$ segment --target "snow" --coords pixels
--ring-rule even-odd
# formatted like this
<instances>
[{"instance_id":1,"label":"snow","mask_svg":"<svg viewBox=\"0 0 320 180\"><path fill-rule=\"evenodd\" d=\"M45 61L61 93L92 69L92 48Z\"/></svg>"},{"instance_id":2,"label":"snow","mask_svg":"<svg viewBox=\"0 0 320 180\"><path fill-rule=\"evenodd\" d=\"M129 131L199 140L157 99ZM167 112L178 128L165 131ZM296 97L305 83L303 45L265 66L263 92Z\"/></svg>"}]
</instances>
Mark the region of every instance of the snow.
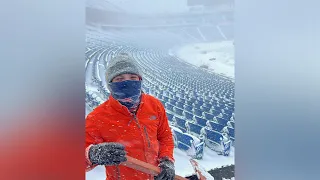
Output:
<instances>
[{"instance_id":1,"label":"snow","mask_svg":"<svg viewBox=\"0 0 320 180\"><path fill-rule=\"evenodd\" d=\"M223 166L228 165L234 164L234 152L233 147L230 153L230 156L227 157L219 155L215 152L205 147L204 152L203 159L201 160L197 160L198 163L207 171L211 169L212 169ZM174 150L175 165L176 169L176 174L183 176L189 176L194 174L195 173L193 168L189 160L191 158L186 155L186 152L183 151L176 148Z\"/></svg>"},{"instance_id":2,"label":"snow","mask_svg":"<svg viewBox=\"0 0 320 180\"><path fill-rule=\"evenodd\" d=\"M223 42L201 43L195 44L191 44L178 48L171 53L176 54L180 59L198 67L202 65L208 65L210 70L214 71L215 73L224 74L224 75L234 79L234 62L235 64L234 57L234 48L233 41L221 41Z\"/></svg>"},{"instance_id":3,"label":"snow","mask_svg":"<svg viewBox=\"0 0 320 180\"><path fill-rule=\"evenodd\" d=\"M183 133L183 131L176 127L172 126L170 126L170 128L181 133Z\"/></svg>"},{"instance_id":4,"label":"snow","mask_svg":"<svg viewBox=\"0 0 320 180\"><path fill-rule=\"evenodd\" d=\"M102 99L104 99L104 98L101 94L98 89L99 88L91 85L88 85L86 89L91 92L92 92L93 96L96 96Z\"/></svg>"}]
</instances>

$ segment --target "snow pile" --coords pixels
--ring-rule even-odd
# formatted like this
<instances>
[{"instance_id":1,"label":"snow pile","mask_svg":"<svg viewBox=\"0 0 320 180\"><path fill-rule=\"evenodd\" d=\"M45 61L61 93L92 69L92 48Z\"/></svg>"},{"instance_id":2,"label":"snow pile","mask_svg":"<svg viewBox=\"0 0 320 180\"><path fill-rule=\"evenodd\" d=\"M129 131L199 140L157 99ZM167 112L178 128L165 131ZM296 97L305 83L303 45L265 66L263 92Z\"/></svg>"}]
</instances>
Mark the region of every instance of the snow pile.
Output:
<instances>
[{"instance_id":1,"label":"snow pile","mask_svg":"<svg viewBox=\"0 0 320 180\"><path fill-rule=\"evenodd\" d=\"M216 73L222 74L231 78L234 78L234 48L233 41L221 41L223 42L205 43L193 44L181 47L174 52L179 58L189 63L198 67L202 67L206 69L214 71Z\"/></svg>"},{"instance_id":2,"label":"snow pile","mask_svg":"<svg viewBox=\"0 0 320 180\"><path fill-rule=\"evenodd\" d=\"M201 160L197 160L197 161L206 171L223 166L234 164L234 151L233 146L229 156L223 156L219 155L215 152L206 147L204 148L204 152L203 159ZM175 148L174 151L174 157L176 161L175 164L176 169L176 173L182 176L190 176L194 174L195 172L190 162L190 157L185 154L187 153L179 149Z\"/></svg>"}]
</instances>

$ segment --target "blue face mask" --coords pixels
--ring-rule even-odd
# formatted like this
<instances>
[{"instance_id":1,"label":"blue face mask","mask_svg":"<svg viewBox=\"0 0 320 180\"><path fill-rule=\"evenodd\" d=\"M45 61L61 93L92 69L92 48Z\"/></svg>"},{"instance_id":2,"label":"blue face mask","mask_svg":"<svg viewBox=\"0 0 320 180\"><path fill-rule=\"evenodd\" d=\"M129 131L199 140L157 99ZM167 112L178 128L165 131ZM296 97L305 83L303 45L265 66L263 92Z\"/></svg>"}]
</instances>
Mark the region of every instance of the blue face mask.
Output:
<instances>
[{"instance_id":1,"label":"blue face mask","mask_svg":"<svg viewBox=\"0 0 320 180\"><path fill-rule=\"evenodd\" d=\"M139 105L141 93L141 81L126 80L128 81L117 82L113 82L109 83L109 86L111 90L111 93L112 97L119 101L121 104L125 106L129 109L135 108Z\"/></svg>"}]
</instances>

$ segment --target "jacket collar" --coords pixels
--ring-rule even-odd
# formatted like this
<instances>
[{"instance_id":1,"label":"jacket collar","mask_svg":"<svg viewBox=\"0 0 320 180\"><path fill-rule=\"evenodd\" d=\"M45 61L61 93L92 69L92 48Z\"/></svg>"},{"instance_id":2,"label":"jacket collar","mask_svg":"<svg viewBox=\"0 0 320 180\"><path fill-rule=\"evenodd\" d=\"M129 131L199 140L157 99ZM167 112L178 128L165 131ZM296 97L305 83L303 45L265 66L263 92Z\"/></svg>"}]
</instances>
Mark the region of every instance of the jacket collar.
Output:
<instances>
[{"instance_id":1,"label":"jacket collar","mask_svg":"<svg viewBox=\"0 0 320 180\"><path fill-rule=\"evenodd\" d=\"M118 112L125 115L130 116L133 114L129 111L127 107L123 106L120 102L113 98L112 95L109 95L109 98L110 106ZM137 108L136 112L141 108L144 103L145 97L144 97L145 95L143 91L141 94L141 100L139 105L138 106L138 110Z\"/></svg>"}]
</instances>

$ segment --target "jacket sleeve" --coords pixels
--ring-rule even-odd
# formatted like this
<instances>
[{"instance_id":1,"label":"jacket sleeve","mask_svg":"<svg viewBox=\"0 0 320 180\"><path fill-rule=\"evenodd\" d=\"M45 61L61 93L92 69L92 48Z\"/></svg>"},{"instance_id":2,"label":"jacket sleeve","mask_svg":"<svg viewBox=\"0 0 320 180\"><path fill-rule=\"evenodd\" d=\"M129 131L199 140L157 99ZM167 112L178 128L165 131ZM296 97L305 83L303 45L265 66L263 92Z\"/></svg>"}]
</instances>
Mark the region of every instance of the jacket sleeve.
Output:
<instances>
[{"instance_id":1,"label":"jacket sleeve","mask_svg":"<svg viewBox=\"0 0 320 180\"><path fill-rule=\"evenodd\" d=\"M85 170L88 171L89 171L96 167L96 165L92 165L92 164L89 159L88 152L89 154L89 148L93 145L98 144L103 142L103 138L102 138L98 129L96 126L95 121L95 116L91 114L89 114L86 119L85 128L85 163L86 167Z\"/></svg>"},{"instance_id":2,"label":"jacket sleeve","mask_svg":"<svg viewBox=\"0 0 320 180\"><path fill-rule=\"evenodd\" d=\"M171 129L169 126L168 118L167 118L166 114L165 109L161 103L160 101L159 103L161 115L160 113L160 120L157 134L159 145L159 153L158 158L160 159L166 157L170 159L170 160L174 162L175 161L173 155L174 143L172 134Z\"/></svg>"}]
</instances>

